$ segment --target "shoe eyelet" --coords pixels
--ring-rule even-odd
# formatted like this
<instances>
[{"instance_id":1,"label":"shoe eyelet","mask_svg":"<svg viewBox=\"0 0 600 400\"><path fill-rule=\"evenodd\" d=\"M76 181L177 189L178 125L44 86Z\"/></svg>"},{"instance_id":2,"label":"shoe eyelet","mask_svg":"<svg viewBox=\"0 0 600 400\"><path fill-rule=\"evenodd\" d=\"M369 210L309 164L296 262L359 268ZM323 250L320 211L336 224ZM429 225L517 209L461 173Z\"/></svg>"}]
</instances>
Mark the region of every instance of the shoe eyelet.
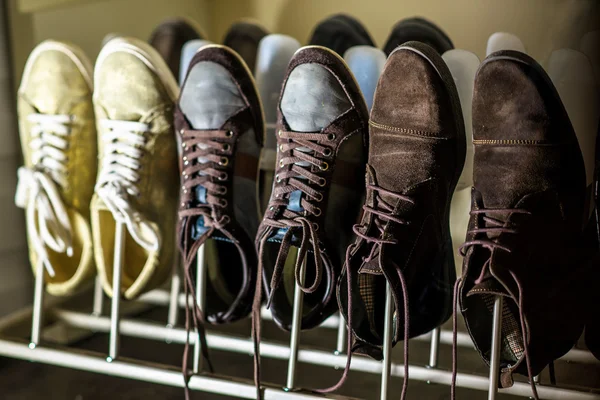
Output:
<instances>
[{"instance_id":1,"label":"shoe eyelet","mask_svg":"<svg viewBox=\"0 0 600 400\"><path fill-rule=\"evenodd\" d=\"M323 194L319 193L316 194L319 196L315 196L314 199L316 202L320 202L322 201L324 197Z\"/></svg>"},{"instance_id":2,"label":"shoe eyelet","mask_svg":"<svg viewBox=\"0 0 600 400\"><path fill-rule=\"evenodd\" d=\"M326 162L322 162L320 166L319 167L320 170L323 171L327 171L329 168L329 164Z\"/></svg>"},{"instance_id":3,"label":"shoe eyelet","mask_svg":"<svg viewBox=\"0 0 600 400\"><path fill-rule=\"evenodd\" d=\"M330 148L325 148L322 154L326 157L328 157L332 155L332 149Z\"/></svg>"},{"instance_id":4,"label":"shoe eyelet","mask_svg":"<svg viewBox=\"0 0 600 400\"><path fill-rule=\"evenodd\" d=\"M225 136L228 138L232 137L233 136L233 132L231 131L227 131Z\"/></svg>"},{"instance_id":5,"label":"shoe eyelet","mask_svg":"<svg viewBox=\"0 0 600 400\"><path fill-rule=\"evenodd\" d=\"M221 157L220 162L219 160L219 165L222 166L227 166L229 162L229 159L226 157Z\"/></svg>"},{"instance_id":6,"label":"shoe eyelet","mask_svg":"<svg viewBox=\"0 0 600 400\"><path fill-rule=\"evenodd\" d=\"M219 175L218 179L222 181L226 180L228 178L228 174L226 173L221 173L223 174Z\"/></svg>"},{"instance_id":7,"label":"shoe eyelet","mask_svg":"<svg viewBox=\"0 0 600 400\"><path fill-rule=\"evenodd\" d=\"M313 213L314 216L318 217L322 214L322 210L318 207L316 207Z\"/></svg>"},{"instance_id":8,"label":"shoe eyelet","mask_svg":"<svg viewBox=\"0 0 600 400\"><path fill-rule=\"evenodd\" d=\"M330 132L327 136L327 138L330 142L331 141L335 140L336 136L335 134L331 133Z\"/></svg>"},{"instance_id":9,"label":"shoe eyelet","mask_svg":"<svg viewBox=\"0 0 600 400\"><path fill-rule=\"evenodd\" d=\"M226 142L223 146L223 151L227 152L231 150L231 145L227 143Z\"/></svg>"},{"instance_id":10,"label":"shoe eyelet","mask_svg":"<svg viewBox=\"0 0 600 400\"><path fill-rule=\"evenodd\" d=\"M327 183L325 178L319 178L319 180L317 184L322 187L324 187L326 184Z\"/></svg>"}]
</instances>

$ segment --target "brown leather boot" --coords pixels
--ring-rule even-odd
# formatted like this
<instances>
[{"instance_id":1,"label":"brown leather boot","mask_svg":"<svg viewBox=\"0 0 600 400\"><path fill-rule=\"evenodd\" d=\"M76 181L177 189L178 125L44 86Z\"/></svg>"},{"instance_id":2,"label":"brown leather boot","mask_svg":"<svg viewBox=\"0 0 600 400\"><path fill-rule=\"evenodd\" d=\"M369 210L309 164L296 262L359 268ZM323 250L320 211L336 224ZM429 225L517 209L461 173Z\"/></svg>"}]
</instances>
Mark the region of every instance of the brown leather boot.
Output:
<instances>
[{"instance_id":1,"label":"brown leather boot","mask_svg":"<svg viewBox=\"0 0 600 400\"><path fill-rule=\"evenodd\" d=\"M338 285L339 307L351 326L355 342L352 350L382 359L386 282L391 286L395 308L393 332L393 343L413 337L430 331L448 319L452 310L452 287L456 279L449 225L449 210L452 196L464 164L466 147L464 125L455 84L445 63L434 49L419 42L409 42L397 48L389 57L377 86L370 118L369 153L366 177L366 199L361 222L353 228L358 239L348 248L346 264Z\"/></svg>"},{"instance_id":2,"label":"brown leather boot","mask_svg":"<svg viewBox=\"0 0 600 400\"><path fill-rule=\"evenodd\" d=\"M460 307L472 339L485 362L490 361L494 296L504 296L501 351L501 386L512 386L512 373L529 376L534 394L537 399L533 377L538 374L551 362L571 349L582 333L585 316L588 274L583 259L588 256L582 230L586 186L583 160L573 128L557 92L543 69L530 56L514 51L501 51L491 55L482 64L476 77L473 101L474 182L469 230L462 251L465 257L460 292Z\"/></svg>"}]
</instances>

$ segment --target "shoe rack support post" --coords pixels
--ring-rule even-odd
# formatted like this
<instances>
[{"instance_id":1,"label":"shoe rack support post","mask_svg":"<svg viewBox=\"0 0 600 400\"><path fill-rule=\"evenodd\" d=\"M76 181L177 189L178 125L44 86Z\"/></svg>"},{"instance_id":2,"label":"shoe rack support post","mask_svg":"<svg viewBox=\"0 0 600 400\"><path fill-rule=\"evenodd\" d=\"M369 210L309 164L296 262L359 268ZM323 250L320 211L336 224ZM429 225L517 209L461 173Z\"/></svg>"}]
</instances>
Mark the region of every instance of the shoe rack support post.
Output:
<instances>
[{"instance_id":1,"label":"shoe rack support post","mask_svg":"<svg viewBox=\"0 0 600 400\"><path fill-rule=\"evenodd\" d=\"M298 359L298 354L300 334L303 310L303 301L304 293L301 288L300 285L304 286L306 273L306 257L301 265L299 274L300 282L296 282L294 292L292 325L290 335L290 352L286 385L286 390L289 391L293 389L295 385L296 367Z\"/></svg>"},{"instance_id":2,"label":"shoe rack support post","mask_svg":"<svg viewBox=\"0 0 600 400\"><path fill-rule=\"evenodd\" d=\"M337 340L335 354L341 354L345 351L346 335L346 322L340 312L339 317L339 322L337 334Z\"/></svg>"},{"instance_id":3,"label":"shoe rack support post","mask_svg":"<svg viewBox=\"0 0 600 400\"><path fill-rule=\"evenodd\" d=\"M41 329L43 318L44 288L44 275L45 271L43 262L37 262L34 291L34 299L32 313L32 319L31 338L29 346L32 350L40 344Z\"/></svg>"},{"instance_id":4,"label":"shoe rack support post","mask_svg":"<svg viewBox=\"0 0 600 400\"><path fill-rule=\"evenodd\" d=\"M429 368L438 368L439 349L441 330L439 326L432 331L431 336L431 342L430 353L429 364L426 366Z\"/></svg>"},{"instance_id":5,"label":"shoe rack support post","mask_svg":"<svg viewBox=\"0 0 600 400\"><path fill-rule=\"evenodd\" d=\"M387 400L389 383L391 375L392 359L391 360L392 346L393 314L394 312L391 290L388 282L386 286L385 314L384 329L383 352L381 383L381 389L380 400Z\"/></svg>"},{"instance_id":6,"label":"shoe rack support post","mask_svg":"<svg viewBox=\"0 0 600 400\"><path fill-rule=\"evenodd\" d=\"M92 314L95 316L101 316L103 312L103 303L104 297L102 284L100 276L96 276L94 286L93 309Z\"/></svg>"},{"instance_id":7,"label":"shoe rack support post","mask_svg":"<svg viewBox=\"0 0 600 400\"><path fill-rule=\"evenodd\" d=\"M181 284L181 280L178 271L177 264L174 265L171 281L171 286L169 296L168 314L167 321L167 327L171 328L176 326L178 322L178 313L179 309L178 300L180 292ZM178 260L178 256L176 259Z\"/></svg>"},{"instance_id":8,"label":"shoe rack support post","mask_svg":"<svg viewBox=\"0 0 600 400\"><path fill-rule=\"evenodd\" d=\"M203 314L206 308L206 279L207 275L206 264L204 254L204 244L198 250L197 254L196 283L196 298L195 300ZM202 370L201 343L199 339L199 332L196 330L196 342L194 346L193 369L194 374L198 374ZM203 321L199 322L203 324Z\"/></svg>"},{"instance_id":9,"label":"shoe rack support post","mask_svg":"<svg viewBox=\"0 0 600 400\"><path fill-rule=\"evenodd\" d=\"M502 320L503 300L503 296L496 296L494 301L493 314L492 337L492 342L489 377L489 383L488 400L496 400L498 389L498 381L500 370L500 352L501 336Z\"/></svg>"},{"instance_id":10,"label":"shoe rack support post","mask_svg":"<svg viewBox=\"0 0 600 400\"><path fill-rule=\"evenodd\" d=\"M120 311L121 289L121 282L122 272L125 255L125 223L117 221L115 229L115 237L113 263L113 269L111 309L110 329L109 338L109 353L107 359L108 363L118 359L120 343Z\"/></svg>"}]
</instances>

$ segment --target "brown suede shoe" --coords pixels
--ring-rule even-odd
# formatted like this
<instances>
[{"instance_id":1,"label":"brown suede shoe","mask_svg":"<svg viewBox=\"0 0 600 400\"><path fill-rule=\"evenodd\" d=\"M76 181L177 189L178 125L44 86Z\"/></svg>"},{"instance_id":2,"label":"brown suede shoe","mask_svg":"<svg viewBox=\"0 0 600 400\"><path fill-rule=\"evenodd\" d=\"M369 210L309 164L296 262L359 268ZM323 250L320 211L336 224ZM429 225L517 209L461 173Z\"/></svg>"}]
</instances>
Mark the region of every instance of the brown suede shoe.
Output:
<instances>
[{"instance_id":1,"label":"brown suede shoe","mask_svg":"<svg viewBox=\"0 0 600 400\"><path fill-rule=\"evenodd\" d=\"M269 33L262 25L250 20L245 20L233 24L227 32L223 41L224 45L229 47L240 55L252 73L254 73L258 48L260 41Z\"/></svg>"},{"instance_id":2,"label":"brown suede shoe","mask_svg":"<svg viewBox=\"0 0 600 400\"><path fill-rule=\"evenodd\" d=\"M343 275L338 284L339 307L351 326L354 339L353 350L381 360L383 339L386 280L391 285L396 312L394 318L393 343L423 334L440 325L450 317L452 309L452 286L456 280L449 225L449 212L451 199L465 160L465 132L459 100L454 82L446 65L434 49L419 42L410 42L399 47L389 56L377 86L371 113L369 139L370 144L366 178L367 194L361 223L353 227L358 239L348 248L348 255Z\"/></svg>"},{"instance_id":3,"label":"brown suede shoe","mask_svg":"<svg viewBox=\"0 0 600 400\"><path fill-rule=\"evenodd\" d=\"M205 39L205 36L201 33L199 28L192 22L182 18L176 18L167 20L163 22L155 28L150 37L149 42L161 55L166 62L175 77L179 77L180 70L181 54L182 49L185 43L191 40L198 39Z\"/></svg>"},{"instance_id":4,"label":"brown suede shoe","mask_svg":"<svg viewBox=\"0 0 600 400\"><path fill-rule=\"evenodd\" d=\"M264 120L262 108L252 76L242 59L230 49L219 45L207 45L199 50L192 59L175 111L175 127L180 145L181 199L178 229L188 288L193 293L193 273L197 251L202 245L207 270L206 289L206 319L213 324L228 323L245 317L250 313L255 286L257 262L253 242L259 222L257 195L257 180L259 156L264 138Z\"/></svg>"},{"instance_id":5,"label":"brown suede shoe","mask_svg":"<svg viewBox=\"0 0 600 400\"><path fill-rule=\"evenodd\" d=\"M332 51L323 47L309 46L297 51L289 64L279 103L277 130L278 149L275 181L268 208L258 231L255 244L259 254L259 270L264 269L264 280L274 320L283 329L289 330L292 323L292 303L295 284L301 263L306 261L302 329L316 327L338 309L335 299L335 284L341 270L345 250L351 239L351 226L357 220L363 191L362 177L366 155L366 139L368 112L358 86L344 61ZM257 293L255 308L259 308L260 304Z\"/></svg>"},{"instance_id":6,"label":"brown suede shoe","mask_svg":"<svg viewBox=\"0 0 600 400\"><path fill-rule=\"evenodd\" d=\"M551 362L571 349L581 335L585 317L588 275L582 259L588 256L582 236L582 226L586 185L583 160L575 134L561 100L546 73L531 57L516 51L500 51L489 56L482 64L476 77L473 101L474 182L471 215L467 240L461 250L465 257L460 292L460 306L470 334L484 361L489 364L491 348L493 304L495 296L504 296L501 351L501 386L512 386L512 373L527 375L532 383L532 389L537 399L533 377L538 374Z\"/></svg>"}]
</instances>

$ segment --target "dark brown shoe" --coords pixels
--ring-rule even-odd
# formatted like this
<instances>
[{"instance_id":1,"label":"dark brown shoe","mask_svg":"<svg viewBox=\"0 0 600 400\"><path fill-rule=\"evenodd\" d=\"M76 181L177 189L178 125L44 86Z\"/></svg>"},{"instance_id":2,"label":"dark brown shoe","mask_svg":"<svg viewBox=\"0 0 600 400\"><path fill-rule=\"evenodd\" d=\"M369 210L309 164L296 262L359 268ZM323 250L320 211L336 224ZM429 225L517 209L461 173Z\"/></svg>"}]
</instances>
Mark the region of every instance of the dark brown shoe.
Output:
<instances>
[{"instance_id":1,"label":"dark brown shoe","mask_svg":"<svg viewBox=\"0 0 600 400\"><path fill-rule=\"evenodd\" d=\"M410 41L416 41L424 43L435 49L441 56L448 50L454 49L453 43L446 33L439 27L433 23L423 18L417 17L413 17L402 20L395 24L383 48L384 52L389 55L396 47Z\"/></svg>"},{"instance_id":2,"label":"dark brown shoe","mask_svg":"<svg viewBox=\"0 0 600 400\"><path fill-rule=\"evenodd\" d=\"M298 50L289 64L278 107L277 139L278 149L275 181L268 208L259 229L255 242L259 255L259 264L264 270L263 277L274 320L283 329L289 330L292 323L292 303L295 284L301 262L306 263L302 328L307 329L317 326L338 309L335 299L335 285L342 267L345 249L351 240L351 227L358 217L363 188L362 178L366 159L366 140L368 112L357 84L345 63L337 54L323 47L309 46Z\"/></svg>"},{"instance_id":3,"label":"dark brown shoe","mask_svg":"<svg viewBox=\"0 0 600 400\"><path fill-rule=\"evenodd\" d=\"M166 62L175 77L180 77L180 72L181 52L185 43L191 40L198 39L205 39L197 27L194 26L192 22L181 18L177 18L164 21L154 29L149 39L149 43L158 51Z\"/></svg>"},{"instance_id":4,"label":"dark brown shoe","mask_svg":"<svg viewBox=\"0 0 600 400\"><path fill-rule=\"evenodd\" d=\"M192 59L175 111L175 125L177 138L180 144L181 198L178 229L180 246L185 268L188 291L193 292L194 271L197 250L203 245L204 261L207 267L205 315L208 321L215 324L231 322L246 317L251 309L256 277L257 261L253 242L259 222L257 195L257 180L259 156L264 137L264 119L261 105L253 79L243 60L230 49L219 45L209 45L200 49Z\"/></svg>"},{"instance_id":5,"label":"dark brown shoe","mask_svg":"<svg viewBox=\"0 0 600 400\"><path fill-rule=\"evenodd\" d=\"M250 21L240 21L232 25L226 34L222 44L229 47L240 55L252 73L254 73L259 43L269 33L266 29L257 23Z\"/></svg>"},{"instance_id":6,"label":"dark brown shoe","mask_svg":"<svg viewBox=\"0 0 600 400\"><path fill-rule=\"evenodd\" d=\"M456 278L449 225L449 214L451 199L465 160L465 132L459 100L454 82L446 65L434 49L421 43L410 42L398 48L389 56L377 86L371 113L369 137L370 148L366 176L366 198L361 222L353 228L358 239L348 248L348 256L343 274L338 284L339 305L344 316L351 325L354 341L353 350L382 359L386 281L391 286L396 313L394 318L393 343L428 332L441 324L452 315L452 288Z\"/></svg>"},{"instance_id":7,"label":"dark brown shoe","mask_svg":"<svg viewBox=\"0 0 600 400\"><path fill-rule=\"evenodd\" d=\"M489 363L491 348L493 305L495 296L504 296L501 351L501 386L512 386L512 373L527 375L531 381L551 362L571 349L581 335L585 318L588 276L582 259L587 257L582 231L586 185L584 164L575 133L557 92L543 69L530 57L517 51L501 51L491 55L482 64L476 76L473 103L474 182L469 230L462 251L465 256L460 293L460 307L472 339L485 362ZM532 389L536 398L535 386L532 382Z\"/></svg>"}]
</instances>

